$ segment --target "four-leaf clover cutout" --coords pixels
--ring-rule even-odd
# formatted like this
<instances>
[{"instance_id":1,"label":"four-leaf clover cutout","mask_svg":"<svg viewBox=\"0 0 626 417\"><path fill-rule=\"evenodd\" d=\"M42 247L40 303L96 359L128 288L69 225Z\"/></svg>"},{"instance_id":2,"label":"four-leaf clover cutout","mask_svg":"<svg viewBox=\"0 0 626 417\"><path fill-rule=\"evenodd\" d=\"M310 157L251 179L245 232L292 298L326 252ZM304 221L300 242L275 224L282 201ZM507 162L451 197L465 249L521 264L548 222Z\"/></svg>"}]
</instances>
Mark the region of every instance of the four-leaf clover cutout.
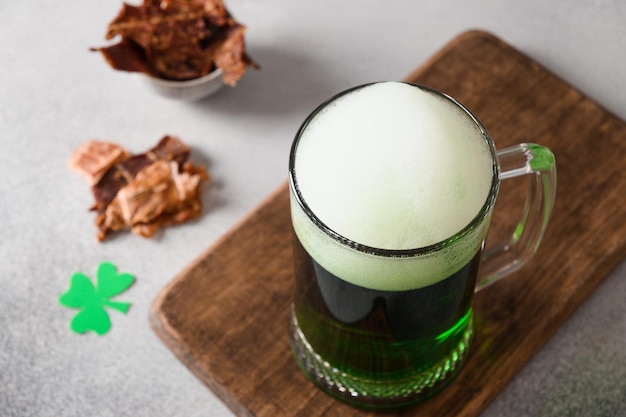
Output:
<instances>
[{"instance_id":1,"label":"four-leaf clover cutout","mask_svg":"<svg viewBox=\"0 0 626 417\"><path fill-rule=\"evenodd\" d=\"M59 297L59 302L64 306L81 310L71 320L70 327L74 332L82 334L92 330L101 336L110 330L111 322L106 307L110 308L126 314L131 304L127 302L113 301L111 299L128 289L134 283L135 277L128 273L118 273L115 265L109 262L103 262L98 266L95 286L87 276L80 272L74 273L71 278L69 290Z\"/></svg>"}]
</instances>

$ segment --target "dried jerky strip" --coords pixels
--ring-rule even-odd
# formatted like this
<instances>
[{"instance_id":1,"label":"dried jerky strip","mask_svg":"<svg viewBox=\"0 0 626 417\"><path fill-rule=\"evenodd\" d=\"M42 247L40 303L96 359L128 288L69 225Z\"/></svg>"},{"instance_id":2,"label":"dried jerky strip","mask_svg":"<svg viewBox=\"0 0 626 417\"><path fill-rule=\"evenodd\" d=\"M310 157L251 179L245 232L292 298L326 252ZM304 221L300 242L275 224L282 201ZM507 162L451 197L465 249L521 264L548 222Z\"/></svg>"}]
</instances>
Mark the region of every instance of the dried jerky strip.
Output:
<instances>
[{"instance_id":1,"label":"dried jerky strip","mask_svg":"<svg viewBox=\"0 0 626 417\"><path fill-rule=\"evenodd\" d=\"M154 162L144 154L135 155L127 159L116 164L109 169L99 182L92 187L92 192L95 202L91 209L92 211L103 212L121 189L134 179L139 172Z\"/></svg>"},{"instance_id":2,"label":"dried jerky strip","mask_svg":"<svg viewBox=\"0 0 626 417\"><path fill-rule=\"evenodd\" d=\"M73 155L70 162L71 166L92 181L97 176L101 177L92 187L95 203L92 209L98 212L95 222L98 228L98 239L103 241L110 232L130 228L135 233L149 238L161 227L186 221L200 216L202 209L199 191L201 182L210 180L205 167L186 162L192 150L175 136L165 136L153 148L142 154L130 156L127 151L117 145L104 142L91 141L79 148ZM103 167L109 167L102 175Z\"/></svg>"},{"instance_id":3,"label":"dried jerky strip","mask_svg":"<svg viewBox=\"0 0 626 417\"><path fill-rule=\"evenodd\" d=\"M158 75L147 62L145 50L139 46L136 42L126 39L122 39L119 43L107 47L99 48L92 48L93 51L100 51L109 65L114 68L119 70L133 72L141 72L150 75L154 77L158 77Z\"/></svg>"},{"instance_id":4,"label":"dried jerky strip","mask_svg":"<svg viewBox=\"0 0 626 417\"><path fill-rule=\"evenodd\" d=\"M187 163L187 170L179 171L179 165L175 162L160 160L155 162L140 172L135 179L126 186L122 188L103 214L99 215L96 221L99 230L98 239L103 240L109 232L131 227L133 232L149 238L159 227L183 222L200 216L202 208L199 196L199 190L200 180L208 180L208 175L203 168L194 168Z\"/></svg>"},{"instance_id":5,"label":"dried jerky strip","mask_svg":"<svg viewBox=\"0 0 626 417\"><path fill-rule=\"evenodd\" d=\"M234 85L244 74L247 66L258 68L257 64L246 54L243 35L245 28L234 20L226 8L222 0L144 0L143 4L139 6L124 4L118 15L109 25L105 38L110 39L116 36L121 36L121 40L118 44L107 47L91 49L101 52L109 64L116 69L128 71L139 71L155 77L174 80L186 80L202 77L217 68L224 70L224 83Z\"/></svg>"},{"instance_id":6,"label":"dried jerky strip","mask_svg":"<svg viewBox=\"0 0 626 417\"><path fill-rule=\"evenodd\" d=\"M167 135L162 138L157 145L146 152L146 155L153 160L157 160L176 161L181 166L189 157L191 149L176 137Z\"/></svg>"},{"instance_id":7,"label":"dried jerky strip","mask_svg":"<svg viewBox=\"0 0 626 417\"><path fill-rule=\"evenodd\" d=\"M69 166L83 176L92 184L97 183L107 171L107 170L118 162L128 158L130 154L123 148L119 145L107 142L93 140L84 143L72 153L69 162Z\"/></svg>"},{"instance_id":8,"label":"dried jerky strip","mask_svg":"<svg viewBox=\"0 0 626 417\"><path fill-rule=\"evenodd\" d=\"M177 138L169 135L163 137L157 145L143 154L135 155L112 166L110 168L97 184L92 187L92 192L95 199L95 203L91 210L100 212L106 209L122 187L126 186L129 183L136 177L139 172L157 160L174 161L181 166L188 159L191 149Z\"/></svg>"}]
</instances>

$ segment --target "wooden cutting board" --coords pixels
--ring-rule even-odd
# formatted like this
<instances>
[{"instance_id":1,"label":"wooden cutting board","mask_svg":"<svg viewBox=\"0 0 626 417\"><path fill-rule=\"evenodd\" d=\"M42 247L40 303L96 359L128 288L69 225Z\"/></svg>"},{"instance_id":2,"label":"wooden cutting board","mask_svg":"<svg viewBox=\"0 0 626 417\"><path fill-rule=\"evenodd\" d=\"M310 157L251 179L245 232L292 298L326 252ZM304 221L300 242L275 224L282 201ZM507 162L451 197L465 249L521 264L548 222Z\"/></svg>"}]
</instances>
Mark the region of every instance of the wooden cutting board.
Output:
<instances>
[{"instance_id":1,"label":"wooden cutting board","mask_svg":"<svg viewBox=\"0 0 626 417\"><path fill-rule=\"evenodd\" d=\"M536 142L550 147L557 157L558 187L556 207L540 250L530 263L516 273L478 293L476 300L476 337L469 360L454 382L436 397L412 408L383 413L396 416L477 416L532 357L626 254L626 124L540 65L497 38L478 30L460 35L406 79L433 87L456 97L479 117L492 135L499 149L520 142ZM369 416L377 413L352 408L326 396L312 385L297 368L290 351L287 334L292 285L291 237L287 187L283 185L168 285L153 303L150 320L154 331L185 365L239 416ZM504 181L495 210L489 242L510 234L519 216L525 192L525 181Z\"/></svg>"}]
</instances>

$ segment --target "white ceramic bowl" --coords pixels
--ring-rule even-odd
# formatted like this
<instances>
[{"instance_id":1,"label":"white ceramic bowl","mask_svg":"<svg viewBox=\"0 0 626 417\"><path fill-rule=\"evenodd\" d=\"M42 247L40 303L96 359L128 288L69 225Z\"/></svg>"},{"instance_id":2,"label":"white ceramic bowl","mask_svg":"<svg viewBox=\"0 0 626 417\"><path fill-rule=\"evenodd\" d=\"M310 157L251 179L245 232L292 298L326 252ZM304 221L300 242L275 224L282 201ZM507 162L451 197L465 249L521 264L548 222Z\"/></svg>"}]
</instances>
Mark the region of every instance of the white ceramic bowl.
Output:
<instances>
[{"instance_id":1,"label":"white ceramic bowl","mask_svg":"<svg viewBox=\"0 0 626 417\"><path fill-rule=\"evenodd\" d=\"M195 79L183 81L166 80L148 76L142 77L151 89L161 96L173 99L192 101L200 100L215 93L224 85L222 76L223 72L221 69L217 69L212 72L202 77Z\"/></svg>"}]
</instances>

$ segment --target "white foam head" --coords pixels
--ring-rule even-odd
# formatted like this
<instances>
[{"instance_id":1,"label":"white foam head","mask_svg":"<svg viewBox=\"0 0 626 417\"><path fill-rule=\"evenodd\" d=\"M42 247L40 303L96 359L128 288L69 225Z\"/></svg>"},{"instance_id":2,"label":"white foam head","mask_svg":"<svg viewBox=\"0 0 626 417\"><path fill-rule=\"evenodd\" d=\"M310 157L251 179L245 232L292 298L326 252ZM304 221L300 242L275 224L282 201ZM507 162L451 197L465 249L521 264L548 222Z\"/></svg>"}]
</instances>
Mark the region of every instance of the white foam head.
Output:
<instances>
[{"instance_id":1,"label":"white foam head","mask_svg":"<svg viewBox=\"0 0 626 417\"><path fill-rule=\"evenodd\" d=\"M491 190L495 171L493 150L483 131L470 115L447 98L412 85L395 82L386 82L365 86L333 101L311 119L301 134L296 147L292 170L302 199L321 222L340 235L359 244L382 249L400 250L422 248L448 239L469 225L485 205ZM360 253L346 257L338 254L332 242L317 242L315 227L311 222L299 222L297 213L293 218L296 232L306 249L325 267L346 262L358 270L363 260ZM415 278L415 274L406 272L401 287L419 287L446 277L437 272L429 278ZM478 249L483 236L481 232L464 251L472 252L460 257L469 261ZM390 288L386 283L367 283L366 287ZM354 283L363 285L367 278L353 278Z\"/></svg>"}]
</instances>

